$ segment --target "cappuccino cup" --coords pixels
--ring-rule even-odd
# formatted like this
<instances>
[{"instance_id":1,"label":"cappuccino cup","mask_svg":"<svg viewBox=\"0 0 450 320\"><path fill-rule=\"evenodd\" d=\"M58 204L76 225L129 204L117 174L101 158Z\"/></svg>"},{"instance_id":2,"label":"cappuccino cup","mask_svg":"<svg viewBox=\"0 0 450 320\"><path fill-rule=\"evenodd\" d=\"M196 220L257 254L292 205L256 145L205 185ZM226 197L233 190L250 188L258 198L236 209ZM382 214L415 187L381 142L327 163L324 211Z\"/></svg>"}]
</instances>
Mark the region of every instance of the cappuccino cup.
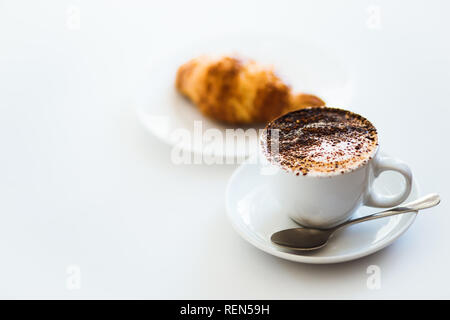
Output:
<instances>
[{"instance_id":1,"label":"cappuccino cup","mask_svg":"<svg viewBox=\"0 0 450 320\"><path fill-rule=\"evenodd\" d=\"M347 221L362 205L382 208L395 206L403 202L410 193L412 185L412 174L410 168L400 160L380 154L376 129L367 119L355 113L342 109L323 107L303 109L291 112L268 123L260 138L260 153L261 173L267 177L271 191L282 207L292 219L302 226L327 229ZM374 180L384 171L395 171L401 174L405 181L404 189L397 195L387 195L376 192L373 187Z\"/></svg>"}]
</instances>

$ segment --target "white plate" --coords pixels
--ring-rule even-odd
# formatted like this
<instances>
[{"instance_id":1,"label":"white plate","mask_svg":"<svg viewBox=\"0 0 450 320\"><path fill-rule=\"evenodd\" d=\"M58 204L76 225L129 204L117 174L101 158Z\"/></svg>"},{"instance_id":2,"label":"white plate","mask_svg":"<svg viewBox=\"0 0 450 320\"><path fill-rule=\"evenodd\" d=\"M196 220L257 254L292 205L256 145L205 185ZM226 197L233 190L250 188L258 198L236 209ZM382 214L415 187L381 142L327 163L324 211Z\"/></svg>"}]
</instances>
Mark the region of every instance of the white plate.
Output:
<instances>
[{"instance_id":1,"label":"white plate","mask_svg":"<svg viewBox=\"0 0 450 320\"><path fill-rule=\"evenodd\" d=\"M252 58L261 63L275 66L276 71L286 82L290 84L295 92L304 92L318 95L326 101L328 105L344 107L350 103L352 92L352 84L350 72L340 59L332 55L330 51L308 42L300 40L278 36L241 36L237 37L220 37L194 44L189 48L182 49L166 58L152 60L144 70L145 74L143 79L139 79L141 86L137 88L136 97L138 105L138 114L142 123L149 131L168 144L177 146L181 149L191 152L228 158L245 156L251 153L257 145L258 138L252 136L244 143L245 135L241 134L235 146L229 145L217 145L215 141L205 141L195 144L180 138L180 134L189 133L192 137L209 129L217 129L224 137L226 128L236 129L236 127L221 124L203 116L192 103L178 94L174 87L176 71L178 67L189 59L201 54L216 53L231 54L235 53ZM201 121L194 127L195 121Z\"/></svg>"},{"instance_id":2,"label":"white plate","mask_svg":"<svg viewBox=\"0 0 450 320\"><path fill-rule=\"evenodd\" d=\"M319 250L310 252L291 252L280 249L271 243L270 237L274 232L298 226L284 213L282 208L268 191L268 186L264 176L260 175L259 168L252 157L242 164L234 173L229 181L226 192L226 203L228 216L236 231L246 240L258 248L272 255L285 259L298 262L320 264L334 263L352 260L371 254L389 245L408 229L415 219L417 212L408 213L387 218L370 221L345 228L333 237L327 246ZM388 194L393 194L402 189L403 180L396 173L386 172L377 179L374 187L381 192ZM364 216L382 210L377 208L367 207L361 207L354 217ZM418 187L414 182L411 194L406 201L410 201L418 197Z\"/></svg>"}]
</instances>

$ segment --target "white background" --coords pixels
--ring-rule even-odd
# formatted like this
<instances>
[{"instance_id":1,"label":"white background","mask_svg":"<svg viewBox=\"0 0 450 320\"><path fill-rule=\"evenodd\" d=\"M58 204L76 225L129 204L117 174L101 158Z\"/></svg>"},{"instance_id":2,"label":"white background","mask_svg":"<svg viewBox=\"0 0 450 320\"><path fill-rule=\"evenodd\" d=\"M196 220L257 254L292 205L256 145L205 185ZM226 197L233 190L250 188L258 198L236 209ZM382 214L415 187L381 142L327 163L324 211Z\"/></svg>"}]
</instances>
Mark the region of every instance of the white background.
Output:
<instances>
[{"instance_id":1,"label":"white background","mask_svg":"<svg viewBox=\"0 0 450 320\"><path fill-rule=\"evenodd\" d=\"M275 299L334 298L450 298L450 231L448 167L450 56L448 2L442 1L160 1L0 1L0 298L271 298ZM323 266L299 264L282 260L259 251L240 238L226 219L224 201L225 184L236 166L174 165L170 160L171 149L146 132L139 124L135 111L137 81L149 59L160 57L204 38L226 34L238 35L242 33L281 34L318 42L341 57L356 71L355 90L350 109L363 114L375 124L384 150L408 162L412 168L422 193L439 192L443 200L439 207L422 213L406 234L385 250L353 262ZM367 289L367 267L374 264L381 268L381 290ZM81 288L69 291L67 269L72 264L81 269ZM380 9L381 29L370 28L368 8L374 5ZM68 21L73 5L80 13L80 29L74 28Z\"/></svg>"}]
</instances>

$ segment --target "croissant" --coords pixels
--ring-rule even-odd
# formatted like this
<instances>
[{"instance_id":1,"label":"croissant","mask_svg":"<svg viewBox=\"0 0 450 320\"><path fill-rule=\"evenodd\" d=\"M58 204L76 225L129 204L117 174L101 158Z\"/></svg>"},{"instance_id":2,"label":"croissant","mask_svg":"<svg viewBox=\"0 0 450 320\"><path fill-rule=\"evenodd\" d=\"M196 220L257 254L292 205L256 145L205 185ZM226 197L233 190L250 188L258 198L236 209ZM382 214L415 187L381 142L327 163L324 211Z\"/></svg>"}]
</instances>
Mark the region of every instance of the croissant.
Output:
<instances>
[{"instance_id":1,"label":"croissant","mask_svg":"<svg viewBox=\"0 0 450 320\"><path fill-rule=\"evenodd\" d=\"M217 57L207 56L201 56L190 60L178 68L175 85L178 91L192 101L204 115L219 121L231 124L239 124L262 123L267 122L287 112L311 106L321 106L325 104L321 99L313 95L305 94L292 94L290 87L283 82L274 72L271 68L264 67L252 60L245 60L234 57L224 56Z\"/></svg>"}]
</instances>

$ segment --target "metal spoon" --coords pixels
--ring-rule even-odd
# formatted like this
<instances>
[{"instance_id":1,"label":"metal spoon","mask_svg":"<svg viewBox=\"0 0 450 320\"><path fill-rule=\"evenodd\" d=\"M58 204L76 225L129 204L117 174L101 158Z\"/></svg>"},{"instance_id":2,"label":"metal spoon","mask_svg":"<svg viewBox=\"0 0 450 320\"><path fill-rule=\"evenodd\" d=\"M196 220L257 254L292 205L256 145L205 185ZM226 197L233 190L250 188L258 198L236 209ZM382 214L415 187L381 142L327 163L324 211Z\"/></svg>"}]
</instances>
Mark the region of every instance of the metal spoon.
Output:
<instances>
[{"instance_id":1,"label":"metal spoon","mask_svg":"<svg viewBox=\"0 0 450 320\"><path fill-rule=\"evenodd\" d=\"M286 249L303 251L308 250L315 250L324 247L337 230L354 224L395 215L416 211L432 207L438 205L440 202L440 198L438 194L430 194L404 205L345 222L335 227L329 229L299 228L287 229L274 233L271 237L271 241L277 245Z\"/></svg>"}]
</instances>

